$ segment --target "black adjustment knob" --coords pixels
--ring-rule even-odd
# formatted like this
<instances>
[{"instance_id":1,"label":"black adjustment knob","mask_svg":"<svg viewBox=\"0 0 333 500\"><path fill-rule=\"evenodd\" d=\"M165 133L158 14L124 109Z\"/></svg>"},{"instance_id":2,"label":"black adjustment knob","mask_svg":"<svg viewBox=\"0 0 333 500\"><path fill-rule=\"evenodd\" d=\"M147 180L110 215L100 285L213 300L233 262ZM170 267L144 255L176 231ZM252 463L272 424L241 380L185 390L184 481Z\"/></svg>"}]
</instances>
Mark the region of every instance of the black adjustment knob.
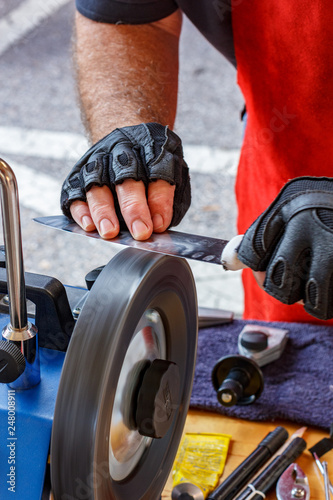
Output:
<instances>
[{"instance_id":1,"label":"black adjustment knob","mask_svg":"<svg viewBox=\"0 0 333 500\"><path fill-rule=\"evenodd\" d=\"M219 360L215 366L212 373L212 379L213 385L216 391L219 402L224 406L245 405L252 403L260 396L264 386L264 381L262 372L256 362L244 356L237 355L233 356L227 356Z\"/></svg>"},{"instance_id":2,"label":"black adjustment knob","mask_svg":"<svg viewBox=\"0 0 333 500\"><path fill-rule=\"evenodd\" d=\"M101 266L99 267L94 269L88 273L87 274L85 277L85 279L88 290L92 290L91 289L94 283L105 266Z\"/></svg>"},{"instance_id":3,"label":"black adjustment knob","mask_svg":"<svg viewBox=\"0 0 333 500\"><path fill-rule=\"evenodd\" d=\"M226 379L222 381L221 385L217 390L217 397L219 402L224 406L231 406L235 405L242 400L244 387L248 384L249 379L246 373L239 370L231 370L228 374Z\"/></svg>"},{"instance_id":4,"label":"black adjustment knob","mask_svg":"<svg viewBox=\"0 0 333 500\"><path fill-rule=\"evenodd\" d=\"M137 430L136 416L138 395L140 388L142 384L143 378L151 363L148 359L142 360L134 364L127 376L125 386L126 390L123 391L121 400L121 404L120 408L124 423L127 428L131 430Z\"/></svg>"},{"instance_id":5,"label":"black adjustment knob","mask_svg":"<svg viewBox=\"0 0 333 500\"><path fill-rule=\"evenodd\" d=\"M258 352L265 350L268 346L268 335L263 332L255 330L242 332L240 340L241 345L246 349L253 351Z\"/></svg>"},{"instance_id":6,"label":"black adjustment knob","mask_svg":"<svg viewBox=\"0 0 333 500\"><path fill-rule=\"evenodd\" d=\"M167 432L172 422L175 413L179 406L180 394L180 376L178 367L175 363L165 360L159 359L155 359L146 371L143 377L141 386L138 392L136 414L136 421L138 432L145 436L156 438L162 438Z\"/></svg>"},{"instance_id":7,"label":"black adjustment knob","mask_svg":"<svg viewBox=\"0 0 333 500\"><path fill-rule=\"evenodd\" d=\"M25 359L23 355L16 345L10 342L1 340L0 343L0 383L10 383L14 381L24 372L25 368Z\"/></svg>"}]
</instances>

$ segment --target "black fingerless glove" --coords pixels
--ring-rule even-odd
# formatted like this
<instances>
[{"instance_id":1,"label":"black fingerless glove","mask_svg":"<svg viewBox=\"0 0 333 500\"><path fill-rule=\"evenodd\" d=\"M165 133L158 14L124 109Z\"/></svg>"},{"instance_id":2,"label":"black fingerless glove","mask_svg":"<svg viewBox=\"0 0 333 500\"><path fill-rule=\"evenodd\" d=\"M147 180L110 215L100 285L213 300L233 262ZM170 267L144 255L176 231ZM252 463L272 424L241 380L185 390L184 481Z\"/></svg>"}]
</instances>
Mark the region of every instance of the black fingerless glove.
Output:
<instances>
[{"instance_id":1,"label":"black fingerless glove","mask_svg":"<svg viewBox=\"0 0 333 500\"><path fill-rule=\"evenodd\" d=\"M61 193L61 207L64 214L70 218L70 204L76 200L86 201L86 192L93 186L108 186L113 193L116 211L119 219L123 221L117 200L115 189L115 185L122 183L126 179L133 179L137 181L143 181L147 188L149 183L158 179L162 179L176 186L175 190L173 210L173 217L170 225L174 226L179 223L190 206L191 198L189 171L183 157L183 151L180 138L165 126L155 123L148 123L123 128L115 130L91 147L76 164L64 182Z\"/></svg>"},{"instance_id":2,"label":"black fingerless glove","mask_svg":"<svg viewBox=\"0 0 333 500\"><path fill-rule=\"evenodd\" d=\"M275 200L268 208L251 226L246 233L238 250L238 256L241 261L255 271L266 271L266 278L263 286L269 294L286 304L292 304L302 299L306 311L315 317L325 320L333 317L333 179L329 178L301 177L293 180L286 184Z\"/></svg>"}]
</instances>

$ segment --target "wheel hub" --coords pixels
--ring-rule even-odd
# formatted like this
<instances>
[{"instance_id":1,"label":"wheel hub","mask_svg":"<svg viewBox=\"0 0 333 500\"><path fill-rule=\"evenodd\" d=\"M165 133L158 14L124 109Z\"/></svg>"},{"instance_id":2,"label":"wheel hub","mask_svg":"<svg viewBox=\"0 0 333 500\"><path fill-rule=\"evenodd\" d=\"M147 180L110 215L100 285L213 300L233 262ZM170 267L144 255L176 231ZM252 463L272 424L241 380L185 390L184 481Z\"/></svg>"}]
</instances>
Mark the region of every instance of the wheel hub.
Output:
<instances>
[{"instance_id":1,"label":"wheel hub","mask_svg":"<svg viewBox=\"0 0 333 500\"><path fill-rule=\"evenodd\" d=\"M142 316L132 340L128 347L119 377L114 402L111 420L109 441L110 445L109 460L110 475L115 481L120 481L127 477L137 464L151 441L151 438L140 434L138 430L135 415L137 405L136 401L144 373L154 359L166 359L166 344L164 328L160 315L156 310L148 309Z\"/></svg>"}]
</instances>

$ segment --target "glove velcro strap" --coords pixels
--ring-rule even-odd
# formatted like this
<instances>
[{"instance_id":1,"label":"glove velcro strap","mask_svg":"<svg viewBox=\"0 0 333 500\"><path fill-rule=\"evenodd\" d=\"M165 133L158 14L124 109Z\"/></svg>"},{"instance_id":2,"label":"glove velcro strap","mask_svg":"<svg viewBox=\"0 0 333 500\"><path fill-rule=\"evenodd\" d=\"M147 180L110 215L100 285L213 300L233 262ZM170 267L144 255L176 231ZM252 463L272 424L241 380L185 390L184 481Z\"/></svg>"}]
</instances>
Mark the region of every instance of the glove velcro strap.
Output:
<instances>
[{"instance_id":1,"label":"glove velcro strap","mask_svg":"<svg viewBox=\"0 0 333 500\"><path fill-rule=\"evenodd\" d=\"M277 212L281 211L284 221L287 222L295 215L300 212L309 209L317 209L324 208L328 209L333 210L333 196L332 192L329 192L317 190L318 191L309 191L295 195L291 199L286 201L282 206L277 209ZM274 213L272 217L274 217Z\"/></svg>"}]
</instances>

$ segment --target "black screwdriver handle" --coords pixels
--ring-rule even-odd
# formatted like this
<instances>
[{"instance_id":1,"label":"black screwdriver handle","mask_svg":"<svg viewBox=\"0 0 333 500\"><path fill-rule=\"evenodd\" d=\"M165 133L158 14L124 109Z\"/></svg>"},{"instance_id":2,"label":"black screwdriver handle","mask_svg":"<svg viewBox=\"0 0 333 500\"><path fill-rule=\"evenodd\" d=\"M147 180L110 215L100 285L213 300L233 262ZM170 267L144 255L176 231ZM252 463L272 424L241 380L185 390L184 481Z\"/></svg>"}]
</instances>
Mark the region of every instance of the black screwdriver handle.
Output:
<instances>
[{"instance_id":1,"label":"black screwdriver handle","mask_svg":"<svg viewBox=\"0 0 333 500\"><path fill-rule=\"evenodd\" d=\"M218 488L208 495L207 500L231 500L249 481L262 466L265 462L269 460L288 438L288 433L284 427L280 426L271 432L262 440L254 451L234 470Z\"/></svg>"},{"instance_id":2,"label":"black screwdriver handle","mask_svg":"<svg viewBox=\"0 0 333 500\"><path fill-rule=\"evenodd\" d=\"M272 461L258 477L254 479L252 483L238 496L237 496L235 500L245 500L249 497L253 500L262 500L268 492L275 484L286 468L297 459L306 448L306 443L304 439L300 437L295 437L285 450ZM258 492L257 494L253 494L254 491Z\"/></svg>"}]
</instances>

